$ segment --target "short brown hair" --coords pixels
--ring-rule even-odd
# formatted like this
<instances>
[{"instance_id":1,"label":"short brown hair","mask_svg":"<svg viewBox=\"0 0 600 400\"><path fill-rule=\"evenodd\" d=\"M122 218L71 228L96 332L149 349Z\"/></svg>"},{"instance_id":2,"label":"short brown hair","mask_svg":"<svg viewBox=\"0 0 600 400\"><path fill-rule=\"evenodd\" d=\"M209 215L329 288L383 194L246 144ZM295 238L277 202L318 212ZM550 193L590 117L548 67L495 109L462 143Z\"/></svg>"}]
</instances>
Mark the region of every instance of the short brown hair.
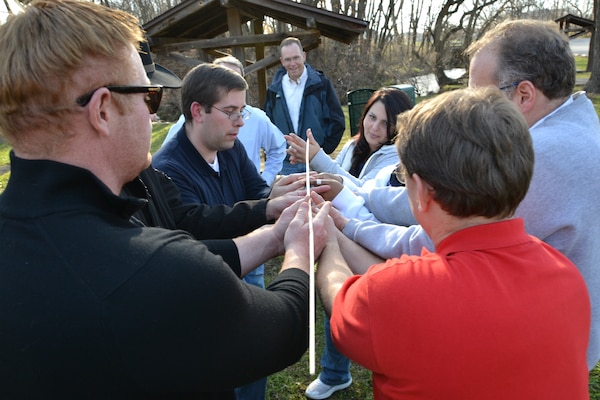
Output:
<instances>
[{"instance_id":1,"label":"short brown hair","mask_svg":"<svg viewBox=\"0 0 600 400\"><path fill-rule=\"evenodd\" d=\"M281 55L281 49L286 46L293 45L291 44L296 44L299 48L301 52L303 51L303 47L301 42L299 38L293 37L288 37L284 39L283 39L279 47L280 53Z\"/></svg>"},{"instance_id":2,"label":"short brown hair","mask_svg":"<svg viewBox=\"0 0 600 400\"><path fill-rule=\"evenodd\" d=\"M221 65L211 64L207 63L198 65L188 72L184 78L181 90L181 96L182 108L186 121L190 121L192 118L190 108L193 102L197 102L204 107L207 113L210 113L211 107L218 102L228 93L233 90L243 91L248 89L247 83L241 75L230 69Z\"/></svg>"},{"instance_id":3,"label":"short brown hair","mask_svg":"<svg viewBox=\"0 0 600 400\"><path fill-rule=\"evenodd\" d=\"M397 127L398 134L397 147L404 171L409 176L416 173L433 188L433 197L447 213L459 217L479 216L504 218L512 215L526 193L533 173L534 155L532 142L526 121L516 106L495 87L469 88L444 93L419 104L412 110L399 115Z\"/></svg>"}]
</instances>

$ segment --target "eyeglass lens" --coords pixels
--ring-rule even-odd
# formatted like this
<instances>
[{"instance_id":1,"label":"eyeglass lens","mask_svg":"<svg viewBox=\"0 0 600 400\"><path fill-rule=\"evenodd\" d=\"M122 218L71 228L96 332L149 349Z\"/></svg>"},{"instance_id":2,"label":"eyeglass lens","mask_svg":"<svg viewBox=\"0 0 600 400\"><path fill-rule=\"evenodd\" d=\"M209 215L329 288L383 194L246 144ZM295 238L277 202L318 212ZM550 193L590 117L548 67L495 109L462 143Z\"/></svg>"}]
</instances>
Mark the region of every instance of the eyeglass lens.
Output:
<instances>
[{"instance_id":1,"label":"eyeglass lens","mask_svg":"<svg viewBox=\"0 0 600 400\"><path fill-rule=\"evenodd\" d=\"M401 167L400 165L394 169L393 174L400 185L403 186L405 185L406 181L404 173L401 169Z\"/></svg>"},{"instance_id":2,"label":"eyeglass lens","mask_svg":"<svg viewBox=\"0 0 600 400\"><path fill-rule=\"evenodd\" d=\"M148 108L150 114L156 114L161 102L163 90L163 86L103 86L108 90L116 93L123 94L145 93L144 100L145 103ZM83 95L76 99L76 103L84 108L89 103L94 93L101 88L97 88Z\"/></svg>"},{"instance_id":3,"label":"eyeglass lens","mask_svg":"<svg viewBox=\"0 0 600 400\"><path fill-rule=\"evenodd\" d=\"M244 120L248 119L251 113L246 109L242 109L242 111L240 112L234 112L223 110L213 105L212 108L214 108L228 116L228 119L234 122L240 119L241 118Z\"/></svg>"}]
</instances>

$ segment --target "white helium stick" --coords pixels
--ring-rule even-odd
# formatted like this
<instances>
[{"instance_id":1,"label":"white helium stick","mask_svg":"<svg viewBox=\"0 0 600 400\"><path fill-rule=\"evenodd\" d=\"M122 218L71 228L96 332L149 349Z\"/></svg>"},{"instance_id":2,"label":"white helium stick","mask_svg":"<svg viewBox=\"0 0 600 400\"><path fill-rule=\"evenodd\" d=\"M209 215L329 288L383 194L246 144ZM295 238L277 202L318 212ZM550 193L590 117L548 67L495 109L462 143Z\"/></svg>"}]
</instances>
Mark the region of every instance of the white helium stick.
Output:
<instances>
[{"instance_id":1,"label":"white helium stick","mask_svg":"<svg viewBox=\"0 0 600 400\"><path fill-rule=\"evenodd\" d=\"M309 148L310 142L307 134L305 158L306 172L306 190L309 197L308 203L309 207L308 213L309 235L309 319L309 371L310 375L315 375L315 296L314 247L314 237L312 213L312 204L310 196L310 179L309 156Z\"/></svg>"}]
</instances>

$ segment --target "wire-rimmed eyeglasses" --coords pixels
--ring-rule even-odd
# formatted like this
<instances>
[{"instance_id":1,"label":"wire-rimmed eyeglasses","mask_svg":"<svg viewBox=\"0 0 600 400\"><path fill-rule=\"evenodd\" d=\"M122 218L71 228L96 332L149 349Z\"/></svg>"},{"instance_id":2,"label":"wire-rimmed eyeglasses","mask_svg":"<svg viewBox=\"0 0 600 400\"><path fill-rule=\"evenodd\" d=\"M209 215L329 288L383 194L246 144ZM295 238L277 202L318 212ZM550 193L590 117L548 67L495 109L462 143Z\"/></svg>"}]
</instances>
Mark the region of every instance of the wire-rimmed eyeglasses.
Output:
<instances>
[{"instance_id":1,"label":"wire-rimmed eyeglasses","mask_svg":"<svg viewBox=\"0 0 600 400\"><path fill-rule=\"evenodd\" d=\"M398 182L399 182L401 186L405 186L406 184L406 172L404 168L403 168L401 164L398 164L396 168L393 170L393 174Z\"/></svg>"},{"instance_id":2,"label":"wire-rimmed eyeglasses","mask_svg":"<svg viewBox=\"0 0 600 400\"><path fill-rule=\"evenodd\" d=\"M523 81L516 81L512 83L511 84L500 87L499 86L499 90L504 91L502 90L507 90L515 88Z\"/></svg>"},{"instance_id":3,"label":"wire-rimmed eyeglasses","mask_svg":"<svg viewBox=\"0 0 600 400\"><path fill-rule=\"evenodd\" d=\"M213 105L212 108L214 108L223 113L227 116L229 120L234 122L240 120L238 119L242 118L242 120L246 120L250 117L251 113L249 110L245 109L245 108L240 111L242 112L237 112L227 111L219 108Z\"/></svg>"},{"instance_id":4,"label":"wire-rimmed eyeglasses","mask_svg":"<svg viewBox=\"0 0 600 400\"><path fill-rule=\"evenodd\" d=\"M148 108L150 114L154 114L157 113L162 97L163 87L159 85L133 86L125 86L110 85L99 87L79 97L75 100L78 105L84 107L90 102L93 95L96 91L103 87L112 92L123 94L145 93L144 100L145 103Z\"/></svg>"}]
</instances>

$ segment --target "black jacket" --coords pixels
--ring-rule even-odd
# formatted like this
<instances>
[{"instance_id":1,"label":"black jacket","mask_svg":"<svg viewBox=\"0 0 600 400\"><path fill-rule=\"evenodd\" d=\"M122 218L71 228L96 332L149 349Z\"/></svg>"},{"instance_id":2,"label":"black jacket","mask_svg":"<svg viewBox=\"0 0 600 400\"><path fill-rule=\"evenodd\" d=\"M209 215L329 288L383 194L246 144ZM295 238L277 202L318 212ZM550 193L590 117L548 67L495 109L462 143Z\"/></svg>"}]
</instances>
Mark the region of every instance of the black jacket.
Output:
<instances>
[{"instance_id":1,"label":"black jacket","mask_svg":"<svg viewBox=\"0 0 600 400\"><path fill-rule=\"evenodd\" d=\"M0 199L0 364L0 398L95 398L126 399L159 396L163 399L182 398L183 394L192 394L190 398L230 398L233 388L273 373L297 361L306 350L308 333L308 275L296 269L283 271L266 290L247 285L239 279L239 264L227 264L204 245L184 232L137 226L130 221L131 215L145 205L146 199L116 196L88 170L46 160L22 160L11 154L11 177Z\"/></svg>"},{"instance_id":2,"label":"black jacket","mask_svg":"<svg viewBox=\"0 0 600 400\"><path fill-rule=\"evenodd\" d=\"M268 199L253 200L238 202L232 207L224 205L211 206L204 204L193 204L183 205L179 190L168 176L152 167L148 167L136 179L123 187L123 194L148 199L148 203L134 214L134 217L146 226L161 227L168 229L181 229L190 233L197 239L228 239L243 235L267 223L266 216L266 206Z\"/></svg>"},{"instance_id":3,"label":"black jacket","mask_svg":"<svg viewBox=\"0 0 600 400\"><path fill-rule=\"evenodd\" d=\"M310 128L315 139L327 154L331 154L337 147L345 131L345 117L338 97L329 79L320 71L313 68L309 65L305 64L307 72L307 80L303 95L299 116L298 131L294 130L282 86L282 81L286 76L287 72L283 66L277 70L267 91L264 110L274 124L285 134L292 132L306 140L306 130Z\"/></svg>"}]
</instances>

